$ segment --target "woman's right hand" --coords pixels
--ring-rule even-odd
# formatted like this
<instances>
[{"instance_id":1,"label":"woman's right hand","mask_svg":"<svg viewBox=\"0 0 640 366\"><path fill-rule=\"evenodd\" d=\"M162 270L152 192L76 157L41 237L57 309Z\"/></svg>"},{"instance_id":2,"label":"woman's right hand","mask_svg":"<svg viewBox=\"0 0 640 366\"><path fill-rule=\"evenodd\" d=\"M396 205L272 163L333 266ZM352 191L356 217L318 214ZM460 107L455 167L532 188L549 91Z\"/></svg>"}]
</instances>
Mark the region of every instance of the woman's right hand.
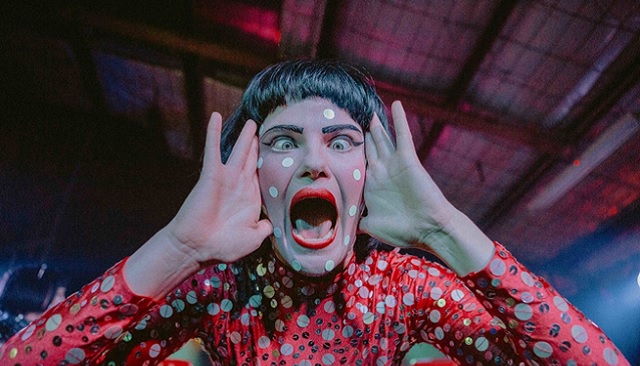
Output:
<instances>
[{"instance_id":1,"label":"woman's right hand","mask_svg":"<svg viewBox=\"0 0 640 366\"><path fill-rule=\"evenodd\" d=\"M214 260L225 262L232 262L245 256L256 250L265 238L272 233L272 225L267 219L260 220L261 200L257 172L258 142L255 122L247 121L225 165L221 162L220 143L222 119L218 112L212 114L207 131L205 151L201 176L176 215L171 222L152 237L127 260L124 270L125 279L130 288L137 294L159 299L190 275Z\"/></svg>"},{"instance_id":2,"label":"woman's right hand","mask_svg":"<svg viewBox=\"0 0 640 366\"><path fill-rule=\"evenodd\" d=\"M177 214L165 229L172 243L200 264L213 260L232 262L256 250L262 242L272 231L272 224L266 219L260 220L261 200L257 171L258 141L256 134L256 123L251 120L247 121L226 163L221 162L220 143L222 120L220 113L214 112L211 117L208 125L202 171L198 181Z\"/></svg>"}]
</instances>

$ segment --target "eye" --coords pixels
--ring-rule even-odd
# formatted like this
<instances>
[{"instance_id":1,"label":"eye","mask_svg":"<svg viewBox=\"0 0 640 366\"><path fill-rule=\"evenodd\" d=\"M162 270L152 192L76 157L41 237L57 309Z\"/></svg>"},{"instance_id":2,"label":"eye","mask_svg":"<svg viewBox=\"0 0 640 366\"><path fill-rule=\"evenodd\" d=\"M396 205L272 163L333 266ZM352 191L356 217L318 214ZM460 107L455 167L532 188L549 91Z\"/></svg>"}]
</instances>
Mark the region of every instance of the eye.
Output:
<instances>
[{"instance_id":1,"label":"eye","mask_svg":"<svg viewBox=\"0 0 640 366\"><path fill-rule=\"evenodd\" d=\"M270 144L271 148L276 151L287 151L297 147L295 142L291 137L287 136L279 136L274 139Z\"/></svg>"},{"instance_id":2,"label":"eye","mask_svg":"<svg viewBox=\"0 0 640 366\"><path fill-rule=\"evenodd\" d=\"M353 142L350 137L343 136L339 136L330 141L330 148L333 150L341 151L345 151L350 149L354 146Z\"/></svg>"}]
</instances>

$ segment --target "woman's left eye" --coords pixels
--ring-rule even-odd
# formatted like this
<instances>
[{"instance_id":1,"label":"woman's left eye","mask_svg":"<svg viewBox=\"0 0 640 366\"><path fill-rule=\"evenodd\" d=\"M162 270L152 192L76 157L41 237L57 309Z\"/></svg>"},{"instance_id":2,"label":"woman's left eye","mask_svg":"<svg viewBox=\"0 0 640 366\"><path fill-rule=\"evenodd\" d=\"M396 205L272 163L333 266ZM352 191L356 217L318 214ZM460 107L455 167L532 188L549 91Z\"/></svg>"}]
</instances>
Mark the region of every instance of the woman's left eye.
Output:
<instances>
[{"instance_id":1,"label":"woman's left eye","mask_svg":"<svg viewBox=\"0 0 640 366\"><path fill-rule=\"evenodd\" d=\"M346 137L337 137L330 141L330 146L331 150L344 151L348 150L354 146L354 145L350 138Z\"/></svg>"}]
</instances>

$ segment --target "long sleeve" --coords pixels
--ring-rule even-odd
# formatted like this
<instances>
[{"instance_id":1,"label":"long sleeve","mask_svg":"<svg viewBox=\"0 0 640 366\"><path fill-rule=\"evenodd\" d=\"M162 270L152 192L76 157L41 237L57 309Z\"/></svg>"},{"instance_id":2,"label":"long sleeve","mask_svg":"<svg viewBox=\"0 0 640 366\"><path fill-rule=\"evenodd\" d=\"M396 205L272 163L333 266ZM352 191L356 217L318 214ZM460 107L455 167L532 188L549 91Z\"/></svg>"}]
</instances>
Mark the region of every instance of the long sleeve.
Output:
<instances>
[{"instance_id":1,"label":"long sleeve","mask_svg":"<svg viewBox=\"0 0 640 366\"><path fill-rule=\"evenodd\" d=\"M602 331L564 298L551 286L542 279L531 273L521 264L500 244L496 243L496 253L486 268L477 273L471 274L463 279L467 287L474 292L486 310L505 324L508 333L514 342L516 351L525 361L534 361L539 364L600 365L629 365L625 358Z\"/></svg>"},{"instance_id":2,"label":"long sleeve","mask_svg":"<svg viewBox=\"0 0 640 366\"><path fill-rule=\"evenodd\" d=\"M127 340L129 333L146 315L148 310L154 305L151 299L134 295L125 282L122 271L126 260L123 260L112 267L101 276L90 283L58 305L49 310L38 319L12 337L0 351L0 365L56 365L60 363L75 364L99 364L107 352L119 343Z\"/></svg>"}]
</instances>

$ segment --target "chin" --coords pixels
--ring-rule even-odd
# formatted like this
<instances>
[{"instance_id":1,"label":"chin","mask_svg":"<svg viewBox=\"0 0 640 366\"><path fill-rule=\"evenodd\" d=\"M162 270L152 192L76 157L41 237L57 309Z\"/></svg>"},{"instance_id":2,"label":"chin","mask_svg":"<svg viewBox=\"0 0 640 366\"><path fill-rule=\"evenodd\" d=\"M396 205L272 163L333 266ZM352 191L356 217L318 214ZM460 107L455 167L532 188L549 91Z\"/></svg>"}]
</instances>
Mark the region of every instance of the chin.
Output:
<instances>
[{"instance_id":1,"label":"chin","mask_svg":"<svg viewBox=\"0 0 640 366\"><path fill-rule=\"evenodd\" d=\"M276 239L275 247L275 251L278 258L289 266L294 272L311 277L323 277L329 275L334 275L342 270L345 262L349 259L352 254L352 247L346 247L341 243L336 241L324 248L320 249L311 249L300 246L291 236L290 232L285 240L289 244L280 242L282 239Z\"/></svg>"},{"instance_id":2,"label":"chin","mask_svg":"<svg viewBox=\"0 0 640 366\"><path fill-rule=\"evenodd\" d=\"M293 260L301 264L301 268L296 272L312 277L323 277L329 275L334 275L342 270L346 261L350 258L351 248L347 249L340 243L334 243L323 250L308 252L303 255L293 257L289 265L296 270L292 265Z\"/></svg>"}]
</instances>

